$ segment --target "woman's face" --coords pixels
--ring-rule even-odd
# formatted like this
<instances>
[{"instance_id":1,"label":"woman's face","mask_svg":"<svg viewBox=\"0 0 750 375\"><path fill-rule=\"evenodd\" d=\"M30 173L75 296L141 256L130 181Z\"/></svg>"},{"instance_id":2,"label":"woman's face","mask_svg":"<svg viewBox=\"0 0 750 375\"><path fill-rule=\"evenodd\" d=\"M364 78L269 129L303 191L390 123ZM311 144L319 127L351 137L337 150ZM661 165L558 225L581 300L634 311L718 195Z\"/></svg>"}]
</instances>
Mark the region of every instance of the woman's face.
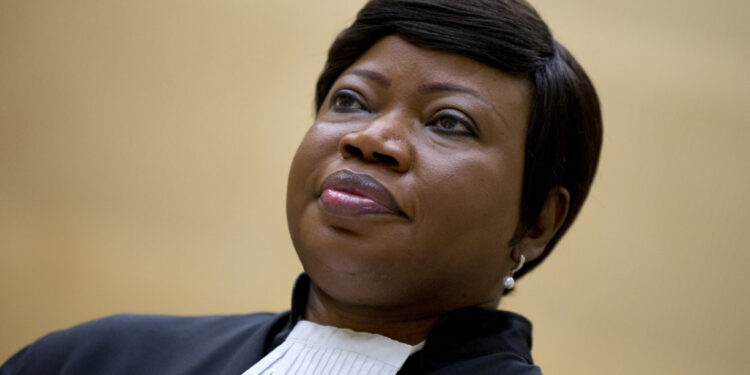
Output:
<instances>
[{"instance_id":1,"label":"woman's face","mask_svg":"<svg viewBox=\"0 0 750 375\"><path fill-rule=\"evenodd\" d=\"M518 225L522 182L526 125L530 110L530 83L459 55L418 48L393 35L382 39L336 79L294 158L289 175L287 209L290 232L301 262L319 289L340 303L427 314L473 305L496 304L502 293L502 280L515 263L511 260L509 243Z\"/></svg>"}]
</instances>

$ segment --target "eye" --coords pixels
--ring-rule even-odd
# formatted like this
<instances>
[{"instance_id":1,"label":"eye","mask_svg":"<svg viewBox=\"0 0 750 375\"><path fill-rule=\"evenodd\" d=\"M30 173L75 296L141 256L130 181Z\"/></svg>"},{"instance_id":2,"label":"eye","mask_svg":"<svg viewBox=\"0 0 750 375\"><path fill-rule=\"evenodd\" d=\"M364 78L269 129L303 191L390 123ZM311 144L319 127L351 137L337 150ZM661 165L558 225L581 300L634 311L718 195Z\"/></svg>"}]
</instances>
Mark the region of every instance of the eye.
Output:
<instances>
[{"instance_id":1,"label":"eye","mask_svg":"<svg viewBox=\"0 0 750 375\"><path fill-rule=\"evenodd\" d=\"M467 136L477 136L477 129L472 120L458 110L446 109L438 112L428 121L426 125L433 128L434 130L448 134Z\"/></svg>"},{"instance_id":2,"label":"eye","mask_svg":"<svg viewBox=\"0 0 750 375\"><path fill-rule=\"evenodd\" d=\"M330 107L333 111L340 112L348 112L367 111L364 99L357 93L351 90L340 90L334 93L330 101Z\"/></svg>"}]
</instances>

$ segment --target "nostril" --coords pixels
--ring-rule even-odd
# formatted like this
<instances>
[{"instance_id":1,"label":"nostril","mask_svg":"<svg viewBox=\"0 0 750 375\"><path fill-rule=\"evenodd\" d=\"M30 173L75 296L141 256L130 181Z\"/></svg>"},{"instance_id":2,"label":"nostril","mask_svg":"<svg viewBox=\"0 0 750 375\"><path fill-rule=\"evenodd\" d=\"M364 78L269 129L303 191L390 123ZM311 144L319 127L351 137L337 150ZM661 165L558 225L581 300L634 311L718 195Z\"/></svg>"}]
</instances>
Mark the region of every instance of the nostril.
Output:
<instances>
[{"instance_id":1,"label":"nostril","mask_svg":"<svg viewBox=\"0 0 750 375\"><path fill-rule=\"evenodd\" d=\"M362 149L351 144L344 144L342 150L342 155L346 158L359 158L367 162L377 162L385 164L392 167L399 167L399 163L398 159L390 155L374 151L370 153L368 149L368 152L366 156L365 153Z\"/></svg>"},{"instance_id":2,"label":"nostril","mask_svg":"<svg viewBox=\"0 0 750 375\"><path fill-rule=\"evenodd\" d=\"M397 159L391 156L384 154L376 152L373 152L373 157L389 165L394 166L398 166L398 162Z\"/></svg>"},{"instance_id":3,"label":"nostril","mask_svg":"<svg viewBox=\"0 0 750 375\"><path fill-rule=\"evenodd\" d=\"M360 149L355 146L351 145L345 145L344 148L345 152L355 157L362 157L363 153Z\"/></svg>"}]
</instances>

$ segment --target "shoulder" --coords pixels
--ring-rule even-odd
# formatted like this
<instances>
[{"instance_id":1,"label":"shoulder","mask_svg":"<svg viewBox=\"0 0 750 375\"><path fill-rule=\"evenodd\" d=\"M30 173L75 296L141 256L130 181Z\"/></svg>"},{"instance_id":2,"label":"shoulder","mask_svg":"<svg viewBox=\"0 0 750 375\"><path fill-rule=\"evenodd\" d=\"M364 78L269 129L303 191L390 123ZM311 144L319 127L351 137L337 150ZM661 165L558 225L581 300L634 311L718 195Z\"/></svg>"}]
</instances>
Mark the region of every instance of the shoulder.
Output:
<instances>
[{"instance_id":1,"label":"shoulder","mask_svg":"<svg viewBox=\"0 0 750 375\"><path fill-rule=\"evenodd\" d=\"M428 336L422 349L410 356L399 374L430 374L437 375L470 374L475 375L488 374L541 375L541 370L534 363L530 354L531 344L531 323L520 315L505 311L490 311L475 307L455 311L445 316L435 325Z\"/></svg>"},{"instance_id":2,"label":"shoulder","mask_svg":"<svg viewBox=\"0 0 750 375\"><path fill-rule=\"evenodd\" d=\"M257 314L190 317L155 315L134 315L130 314L116 315L84 323L71 328L50 333L24 349L9 360L0 370L0 375L21 374L50 374L61 373L59 369L77 369L79 374L100 373L114 373L113 368L125 373L135 373L144 368L157 369L159 363L173 362L177 358L186 358L194 360L209 358L230 348L242 346L249 337L276 321L281 316L267 313Z\"/></svg>"},{"instance_id":3,"label":"shoulder","mask_svg":"<svg viewBox=\"0 0 750 375\"><path fill-rule=\"evenodd\" d=\"M220 333L224 331L235 331L239 329L251 329L257 325L261 325L273 318L276 314L264 313L241 315L184 316L119 314L87 322L72 328L52 333L50 337L58 336L62 338L71 337L95 337L107 341L136 340L141 341L145 339L168 340L203 339L205 335Z\"/></svg>"},{"instance_id":4,"label":"shoulder","mask_svg":"<svg viewBox=\"0 0 750 375\"><path fill-rule=\"evenodd\" d=\"M276 315L260 313L259 314L191 317L158 315L141 315L127 314L115 315L87 322L71 328L54 332L42 338L35 343L40 349L49 346L58 348L62 345L77 348L95 346L100 350L124 347L132 348L134 343L142 347L157 347L163 350L167 347L188 345L192 343L210 341L214 340L218 337L225 338L227 334L235 335L241 332L252 330L272 319Z\"/></svg>"}]
</instances>

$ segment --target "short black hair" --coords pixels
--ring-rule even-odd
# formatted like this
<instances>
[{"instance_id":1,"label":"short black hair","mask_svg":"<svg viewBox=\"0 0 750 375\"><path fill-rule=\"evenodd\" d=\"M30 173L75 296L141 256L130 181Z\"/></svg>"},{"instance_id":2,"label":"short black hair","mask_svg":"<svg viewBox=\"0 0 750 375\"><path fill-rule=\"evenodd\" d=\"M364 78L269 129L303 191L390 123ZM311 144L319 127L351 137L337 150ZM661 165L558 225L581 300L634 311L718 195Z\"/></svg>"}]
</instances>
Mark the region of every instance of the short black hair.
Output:
<instances>
[{"instance_id":1,"label":"short black hair","mask_svg":"<svg viewBox=\"0 0 750 375\"><path fill-rule=\"evenodd\" d=\"M568 214L560 229L540 257L527 263L515 276L520 277L543 261L577 216L590 188L598 163L602 138L602 120L598 96L588 76L567 49L554 39L548 27L530 4L521 0L370 0L359 12L353 24L339 34L329 50L327 62L317 81L315 103L318 112L335 80L376 42L385 36L395 34L406 41L419 47L462 55L507 73L528 79L533 88L531 113L527 129L520 221L517 235L523 234L539 215L551 189L562 186L570 192L570 201Z\"/></svg>"}]
</instances>

